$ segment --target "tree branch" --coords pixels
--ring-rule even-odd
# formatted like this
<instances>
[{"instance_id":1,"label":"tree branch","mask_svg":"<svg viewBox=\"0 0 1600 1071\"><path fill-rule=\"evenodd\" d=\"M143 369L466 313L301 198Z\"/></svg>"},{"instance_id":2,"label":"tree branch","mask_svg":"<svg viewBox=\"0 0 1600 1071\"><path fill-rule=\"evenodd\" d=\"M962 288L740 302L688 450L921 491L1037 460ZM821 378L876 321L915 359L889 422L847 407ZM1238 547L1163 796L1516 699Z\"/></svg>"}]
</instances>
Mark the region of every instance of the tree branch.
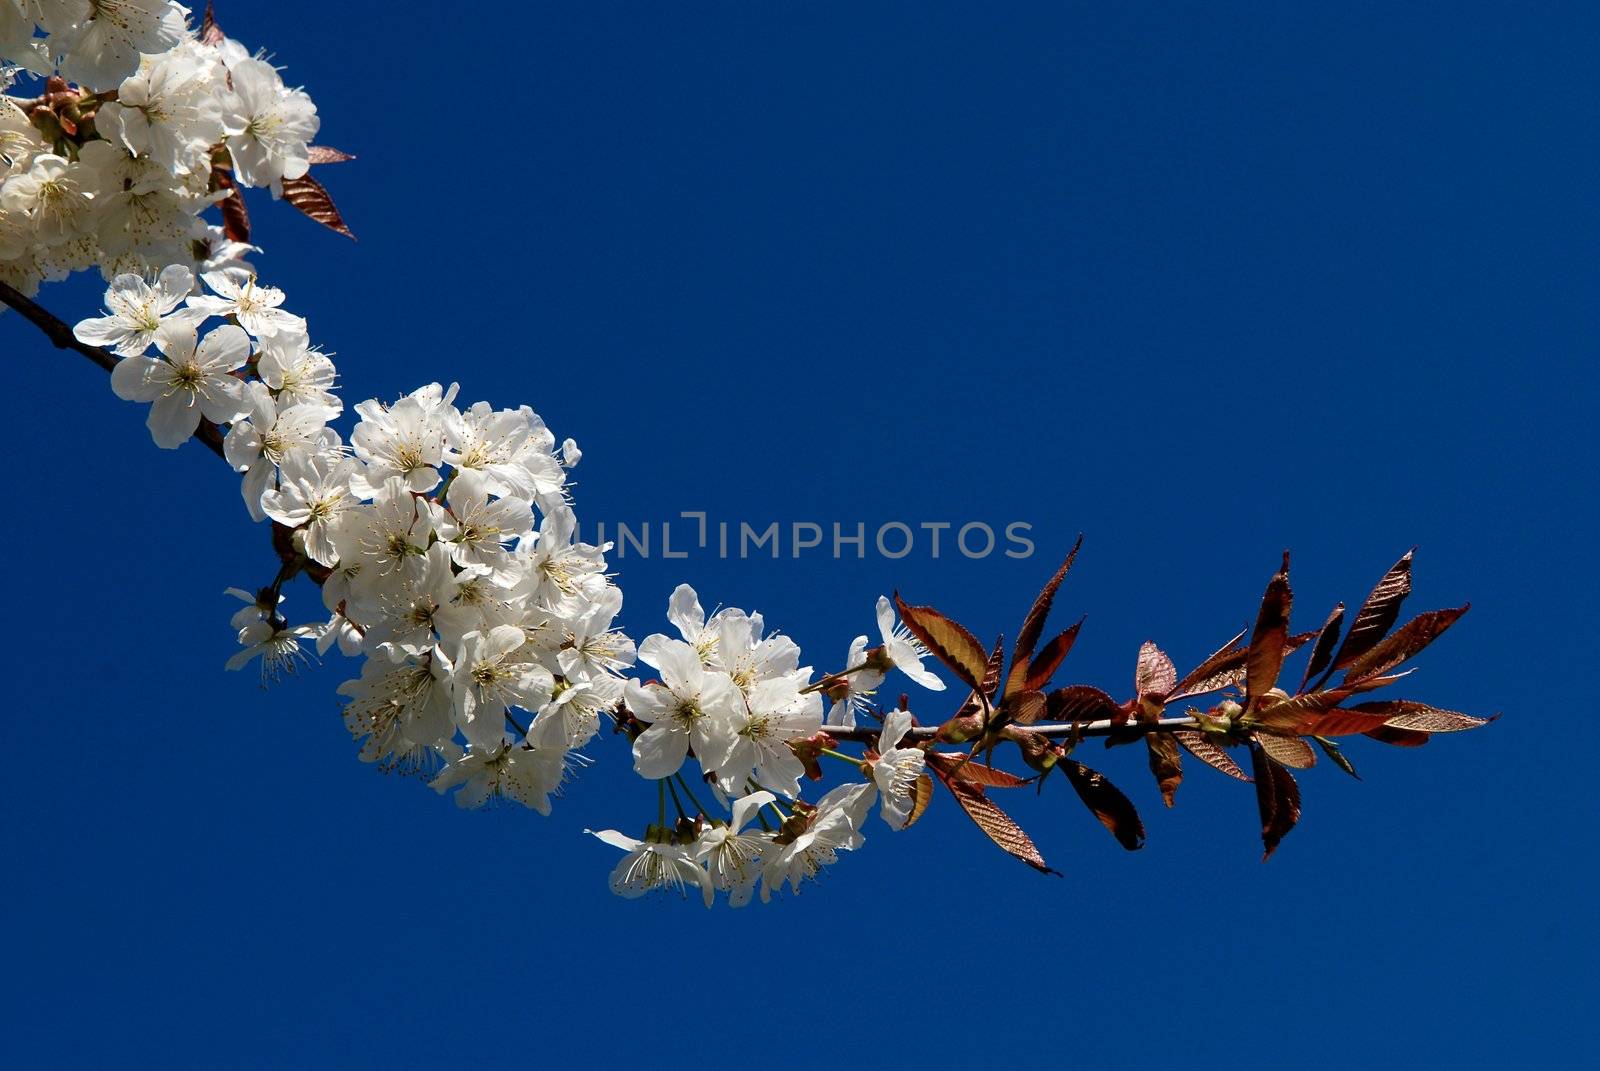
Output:
<instances>
[{"instance_id":1,"label":"tree branch","mask_svg":"<svg viewBox=\"0 0 1600 1071\"><path fill-rule=\"evenodd\" d=\"M1076 723L1042 723L1016 726L1049 738L1070 738L1075 734L1082 737L1096 737L1125 734L1131 737L1153 732L1166 732L1198 728L1198 721L1192 717L1179 717L1147 722L1131 720L1120 725L1108 719ZM824 725L822 731L840 741L876 741L880 731L877 726L858 726L851 728ZM932 738L938 731L940 725L920 725L910 728L906 735L906 739L925 740Z\"/></svg>"},{"instance_id":2,"label":"tree branch","mask_svg":"<svg viewBox=\"0 0 1600 1071\"><path fill-rule=\"evenodd\" d=\"M77 339L70 326L5 282L0 280L0 303L11 308L41 331L57 348L75 351L109 374L120 359L117 355L103 348L86 344ZM224 457L221 431L214 423L202 418L194 437L220 458Z\"/></svg>"}]
</instances>

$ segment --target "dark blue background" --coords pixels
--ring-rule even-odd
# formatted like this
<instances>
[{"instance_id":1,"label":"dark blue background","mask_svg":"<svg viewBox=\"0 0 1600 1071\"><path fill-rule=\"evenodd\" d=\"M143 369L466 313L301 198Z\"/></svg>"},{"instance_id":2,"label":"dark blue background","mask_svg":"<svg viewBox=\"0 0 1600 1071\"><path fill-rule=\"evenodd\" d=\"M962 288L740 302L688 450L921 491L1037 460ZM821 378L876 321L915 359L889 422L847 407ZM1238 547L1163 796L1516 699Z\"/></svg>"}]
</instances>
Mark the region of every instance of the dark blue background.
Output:
<instances>
[{"instance_id":1,"label":"dark blue background","mask_svg":"<svg viewBox=\"0 0 1600 1071\"><path fill-rule=\"evenodd\" d=\"M221 666L233 646L222 587L265 582L274 562L227 473L199 447L163 454L97 371L5 318L6 456L13 459L10 698L0 737L12 762L3 783L5 1045L26 1065L120 1061L201 1066L535 1064L810 1067L860 1059L884 1068L981 1061L1214 1066L1473 1065L1562 1059L1596 992L1591 762L1596 275L1596 21L1592 5L1021 5L759 3L495 5L452 17L438 5L234 1L219 13L229 33L273 51L321 105L324 140L361 158L321 172L362 241L353 245L257 198L262 271L337 355L349 401L457 378L465 398L529 404L586 448L576 495L585 521L658 521L697 508L734 521L1030 521L1041 552L1031 560L619 561L633 635L661 629L667 592L686 579L714 602L760 610L831 668L887 589L938 604L985 634L1012 633L1031 595L1081 529L1088 541L1060 605L1090 618L1065 675L1126 692L1138 643L1153 637L1187 666L1247 621L1283 546L1292 547L1303 628L1339 599L1355 603L1401 551L1420 543L1414 608L1474 602L1466 620L1425 657L1408 694L1504 720L1416 752L1352 744L1363 784L1324 765L1305 776L1306 820L1263 867L1251 791L1199 767L1165 813L1135 750L1089 756L1138 798L1152 833L1146 851L1126 856L1058 784L1014 807L1066 878L1043 880L989 847L945 799L907 836L881 828L801 897L739 912L606 893L614 851L581 834L585 824L637 830L655 804L610 738L550 820L511 810L475 815L357 763L333 694L353 665L327 665L268 693ZM92 313L99 286L86 279L45 291L68 320Z\"/></svg>"}]
</instances>

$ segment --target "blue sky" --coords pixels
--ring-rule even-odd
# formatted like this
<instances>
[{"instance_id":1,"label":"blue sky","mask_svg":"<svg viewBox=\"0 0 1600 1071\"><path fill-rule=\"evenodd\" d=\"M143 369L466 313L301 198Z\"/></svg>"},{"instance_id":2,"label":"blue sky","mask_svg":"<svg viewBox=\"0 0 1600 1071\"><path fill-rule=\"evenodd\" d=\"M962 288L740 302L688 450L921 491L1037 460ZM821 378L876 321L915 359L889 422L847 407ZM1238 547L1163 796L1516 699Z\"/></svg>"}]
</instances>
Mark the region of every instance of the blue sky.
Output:
<instances>
[{"instance_id":1,"label":"blue sky","mask_svg":"<svg viewBox=\"0 0 1600 1071\"><path fill-rule=\"evenodd\" d=\"M884 591L939 605L985 635L1007 632L1080 530L1087 539L1059 612L1089 617L1063 678L1126 692L1140 641L1156 639L1186 668L1247 622L1283 547L1293 547L1298 614L1308 629L1417 543L1415 609L1473 601L1473 612L1427 655L1406 694L1503 720L1413 752L1353 744L1361 784L1324 765L1304 776L1305 821L1262 866L1250 789L1195 768L1166 813L1135 750L1087 755L1139 802L1151 842L1126 855L1057 783L1014 808L1064 878L1044 880L990 848L945 799L907 835L879 831L800 898L737 912L606 893L614 851L581 834L585 825L638 827L655 804L612 741L553 814L462 813L421 786L361 767L336 714L337 662L267 692L221 666L232 648L224 586L265 582L274 562L227 474L199 447L163 454L94 367L53 351L9 316L0 326L11 405L0 439L15 460L12 699L0 736L13 760L0 788L5 1036L20 1065L405 1066L477 1059L694 1066L756 1058L786 1069L868 1053L883 1068L1020 1060L1142 1066L1538 1065L1562 1058L1595 995L1594 802L1582 729L1592 662L1598 21L1589 5L1298 5L510 4L475 26L443 22L435 5L237 1L218 12L229 33L272 50L321 105L324 140L361 158L322 174L361 240L353 245L257 199L262 271L337 356L350 401L454 378L467 398L533 406L586 449L575 494L585 522L662 522L687 509L750 523L1028 522L1034 557L719 560L713 555L617 562L632 634L661 629L667 593L686 579L710 602L757 609L833 669ZM69 320L93 310L98 287L82 279L44 293Z\"/></svg>"}]
</instances>

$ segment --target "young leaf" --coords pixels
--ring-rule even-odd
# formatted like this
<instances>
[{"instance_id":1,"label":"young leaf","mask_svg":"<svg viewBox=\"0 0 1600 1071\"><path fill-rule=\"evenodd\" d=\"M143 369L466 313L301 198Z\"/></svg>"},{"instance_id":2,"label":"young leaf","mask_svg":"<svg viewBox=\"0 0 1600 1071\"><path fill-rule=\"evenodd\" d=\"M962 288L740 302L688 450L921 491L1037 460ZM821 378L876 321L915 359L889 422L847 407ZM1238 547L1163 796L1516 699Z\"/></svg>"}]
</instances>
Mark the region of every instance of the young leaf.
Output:
<instances>
[{"instance_id":1,"label":"young leaf","mask_svg":"<svg viewBox=\"0 0 1600 1071\"><path fill-rule=\"evenodd\" d=\"M1157 732L1146 733L1149 768L1155 777L1165 805L1169 808L1174 806L1176 792L1182 779L1181 753L1178 744L1169 734Z\"/></svg>"},{"instance_id":2,"label":"young leaf","mask_svg":"<svg viewBox=\"0 0 1600 1071\"><path fill-rule=\"evenodd\" d=\"M250 234L250 226L248 213L241 191L233 181L229 171L218 168L213 171L213 176L219 189L225 189L230 191L229 195L218 203L223 219L224 233L228 239L238 242L248 242Z\"/></svg>"},{"instance_id":3,"label":"young leaf","mask_svg":"<svg viewBox=\"0 0 1600 1071\"><path fill-rule=\"evenodd\" d=\"M1362 605L1333 662L1333 669L1338 670L1349 666L1378 643L1395 624L1403 601L1411 591L1411 567L1415 548L1411 549L1383 576Z\"/></svg>"},{"instance_id":4,"label":"young leaf","mask_svg":"<svg viewBox=\"0 0 1600 1071\"><path fill-rule=\"evenodd\" d=\"M1047 712L1047 702L1043 693L1035 690L1027 690L1017 694L1007 701L1005 710L1009 712L1010 720L1021 725L1028 725L1038 722Z\"/></svg>"},{"instance_id":5,"label":"young leaf","mask_svg":"<svg viewBox=\"0 0 1600 1071\"><path fill-rule=\"evenodd\" d=\"M1361 780L1353 765L1334 741L1325 738L1321 736L1312 737L1327 757L1353 778Z\"/></svg>"},{"instance_id":6,"label":"young leaf","mask_svg":"<svg viewBox=\"0 0 1600 1071\"><path fill-rule=\"evenodd\" d=\"M1390 700L1357 704L1352 710L1384 719L1384 724L1389 728L1430 733L1464 731L1480 727L1495 719L1480 718L1438 708L1410 700Z\"/></svg>"},{"instance_id":7,"label":"young leaf","mask_svg":"<svg viewBox=\"0 0 1600 1071\"><path fill-rule=\"evenodd\" d=\"M313 145L308 147L308 157L310 165L328 164L346 162L357 158L353 155L328 146Z\"/></svg>"},{"instance_id":8,"label":"young leaf","mask_svg":"<svg viewBox=\"0 0 1600 1071\"><path fill-rule=\"evenodd\" d=\"M1009 854L1043 873L1058 873L1047 865L1031 839L1006 813L989 799L982 787L965 780L951 778L935 767L940 779L967 815L992 842Z\"/></svg>"},{"instance_id":9,"label":"young leaf","mask_svg":"<svg viewBox=\"0 0 1600 1071\"><path fill-rule=\"evenodd\" d=\"M316 180L307 175L297 179L284 179L281 184L283 199L311 219L353 240L355 236L343 220L326 189Z\"/></svg>"},{"instance_id":10,"label":"young leaf","mask_svg":"<svg viewBox=\"0 0 1600 1071\"><path fill-rule=\"evenodd\" d=\"M1083 623L1083 618L1050 640L1028 665L1022 687L1027 690L1039 690L1044 688L1057 671L1074 644Z\"/></svg>"},{"instance_id":11,"label":"young leaf","mask_svg":"<svg viewBox=\"0 0 1600 1071\"><path fill-rule=\"evenodd\" d=\"M934 789L932 779L924 772L918 777L913 790L913 803L906 824L903 828L908 829L920 819L931 801Z\"/></svg>"},{"instance_id":12,"label":"young leaf","mask_svg":"<svg viewBox=\"0 0 1600 1071\"><path fill-rule=\"evenodd\" d=\"M1173 693L1165 699L1171 703L1211 692L1218 692L1239 680L1234 675L1245 662L1247 647L1240 647L1239 641L1245 638L1245 632L1241 632L1193 669L1173 687ZM1219 684L1213 684L1213 680L1219 680Z\"/></svg>"},{"instance_id":13,"label":"young leaf","mask_svg":"<svg viewBox=\"0 0 1600 1071\"><path fill-rule=\"evenodd\" d=\"M1058 589L1070 569L1081 546L1083 538L1081 534L1064 561L1036 598L1019 631L1013 652L1011 669L1006 684L1006 695L1022 687L1030 674L1028 670Z\"/></svg>"},{"instance_id":14,"label":"young leaf","mask_svg":"<svg viewBox=\"0 0 1600 1071\"><path fill-rule=\"evenodd\" d=\"M1074 760L1064 759L1059 764L1080 799L1126 850L1133 851L1143 847L1146 835L1144 827L1133 803L1102 774Z\"/></svg>"},{"instance_id":15,"label":"young leaf","mask_svg":"<svg viewBox=\"0 0 1600 1071\"><path fill-rule=\"evenodd\" d=\"M199 39L202 44L213 46L220 45L226 38L215 20L212 0L208 0L203 15L198 34Z\"/></svg>"},{"instance_id":16,"label":"young leaf","mask_svg":"<svg viewBox=\"0 0 1600 1071\"><path fill-rule=\"evenodd\" d=\"M1048 719L1054 722L1086 722L1104 719L1115 719L1123 714L1122 708L1106 693L1089 685L1072 685L1049 693L1046 698Z\"/></svg>"},{"instance_id":17,"label":"young leaf","mask_svg":"<svg viewBox=\"0 0 1600 1071\"><path fill-rule=\"evenodd\" d=\"M1213 742L1204 733L1190 730L1178 730L1172 734L1179 744L1192 755L1216 769L1241 781L1248 782L1252 780L1222 747Z\"/></svg>"},{"instance_id":18,"label":"young leaf","mask_svg":"<svg viewBox=\"0 0 1600 1071\"><path fill-rule=\"evenodd\" d=\"M1245 709L1249 710L1276 685L1286 652L1292 595L1288 582L1289 555L1285 552L1282 565L1267 587L1252 634L1246 661Z\"/></svg>"},{"instance_id":19,"label":"young leaf","mask_svg":"<svg viewBox=\"0 0 1600 1071\"><path fill-rule=\"evenodd\" d=\"M999 682L1003 656L1004 640L1003 635L997 642L986 664L981 684L983 694L990 697L995 697Z\"/></svg>"},{"instance_id":20,"label":"young leaf","mask_svg":"<svg viewBox=\"0 0 1600 1071\"><path fill-rule=\"evenodd\" d=\"M975 691L980 690L988 663L987 649L966 629L932 607L907 605L896 592L894 601L904 624L932 653Z\"/></svg>"},{"instance_id":21,"label":"young leaf","mask_svg":"<svg viewBox=\"0 0 1600 1071\"><path fill-rule=\"evenodd\" d=\"M1328 710L1324 713L1308 715L1289 731L1302 736L1333 737L1364 734L1383 727L1386 723L1384 716L1362 711L1358 708Z\"/></svg>"},{"instance_id":22,"label":"young leaf","mask_svg":"<svg viewBox=\"0 0 1600 1071\"><path fill-rule=\"evenodd\" d=\"M1136 670L1135 695L1142 701L1148 699L1158 703L1163 701L1174 689L1177 682L1176 670L1170 658L1152 642L1147 641L1141 646L1138 656Z\"/></svg>"},{"instance_id":23,"label":"young leaf","mask_svg":"<svg viewBox=\"0 0 1600 1071\"><path fill-rule=\"evenodd\" d=\"M1353 681L1386 673L1418 654L1447 630L1471 608L1469 603L1458 608L1430 611L1420 614L1405 624L1349 665L1345 679Z\"/></svg>"},{"instance_id":24,"label":"young leaf","mask_svg":"<svg viewBox=\"0 0 1600 1071\"><path fill-rule=\"evenodd\" d=\"M986 787L1003 788L1019 788L1031 783L1032 778L1023 778L1000 769L973 760L968 754L930 751L926 755L928 764L943 775Z\"/></svg>"},{"instance_id":25,"label":"young leaf","mask_svg":"<svg viewBox=\"0 0 1600 1071\"><path fill-rule=\"evenodd\" d=\"M1281 736L1270 733L1257 733L1254 738L1262 750L1273 760L1281 765L1299 769L1309 768L1315 765L1316 755L1312 748L1303 738L1292 736Z\"/></svg>"},{"instance_id":26,"label":"young leaf","mask_svg":"<svg viewBox=\"0 0 1600 1071\"><path fill-rule=\"evenodd\" d=\"M1175 685L1173 693L1167 697L1169 703L1217 691L1237 683L1242 677L1242 671L1249 648L1240 645L1247 632L1243 630L1221 648L1210 656Z\"/></svg>"},{"instance_id":27,"label":"young leaf","mask_svg":"<svg viewBox=\"0 0 1600 1071\"><path fill-rule=\"evenodd\" d=\"M1298 691L1303 693L1311 679L1329 666L1335 643L1337 642L1345 611L1344 602L1339 602L1317 635L1316 642L1301 681Z\"/></svg>"},{"instance_id":28,"label":"young leaf","mask_svg":"<svg viewBox=\"0 0 1600 1071\"><path fill-rule=\"evenodd\" d=\"M1269 858L1300 818L1300 798L1297 784L1288 770L1270 760L1261 748L1252 746L1251 753L1264 850L1263 861Z\"/></svg>"}]
</instances>

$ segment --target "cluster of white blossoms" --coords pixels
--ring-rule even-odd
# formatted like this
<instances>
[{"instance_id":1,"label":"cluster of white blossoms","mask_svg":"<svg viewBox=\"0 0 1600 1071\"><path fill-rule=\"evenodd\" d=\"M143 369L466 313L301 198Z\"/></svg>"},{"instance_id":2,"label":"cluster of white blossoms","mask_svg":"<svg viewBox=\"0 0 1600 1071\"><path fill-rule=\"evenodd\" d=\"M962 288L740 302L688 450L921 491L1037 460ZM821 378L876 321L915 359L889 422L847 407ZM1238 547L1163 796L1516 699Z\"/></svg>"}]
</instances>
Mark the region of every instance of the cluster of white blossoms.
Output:
<instances>
[{"instance_id":1,"label":"cluster of white blossoms","mask_svg":"<svg viewBox=\"0 0 1600 1071\"><path fill-rule=\"evenodd\" d=\"M30 297L43 282L59 280L79 270L97 268L108 281L126 273L149 277L174 264L201 273L243 268L254 247L227 238L223 230L202 220L199 213L228 196L233 186L268 188L278 196L283 181L305 176L318 123L315 105L303 91L286 87L276 68L215 31L200 39L187 25L188 8L163 0L0 0L0 61L51 79L40 98L0 96L0 279Z\"/></svg>"},{"instance_id":2,"label":"cluster of white blossoms","mask_svg":"<svg viewBox=\"0 0 1600 1071\"><path fill-rule=\"evenodd\" d=\"M591 740L624 692L620 673L634 662L634 644L612 627L622 596L606 575L603 549L576 541L565 476L580 454L570 439L560 446L533 410L454 405L456 389L430 384L392 403L361 402L348 444L329 423L342 413L332 361L309 344L306 322L282 309L284 295L243 273L207 272L201 294L186 266L171 265L152 284L133 274L118 276L105 294L109 315L77 324L78 339L112 348L123 357L112 370L112 388L123 399L149 404L148 425L158 447L177 447L194 435L203 419L226 429L223 455L241 476L245 504L254 518L272 520L287 537L279 578L255 593L231 589L246 604L233 618L242 650L228 663L235 670L259 658L264 680L295 667L311 644L365 659L360 675L342 686L347 727L362 742L361 757L385 767L432 774L432 784L468 807L505 797L544 813L565 779L571 752ZM282 584L300 571L319 581L327 617L293 626L280 614Z\"/></svg>"},{"instance_id":3,"label":"cluster of white blossoms","mask_svg":"<svg viewBox=\"0 0 1600 1071\"><path fill-rule=\"evenodd\" d=\"M259 662L264 682L334 648L363 662L358 675L341 686L344 719L366 762L423 776L465 808L508 799L544 814L604 721L631 741L636 773L656 783L656 817L640 840L609 830L595 835L628 853L612 875L612 889L628 897L663 888L721 891L737 906L814 876L841 851L858 847L874 803L891 829L911 821L926 750L904 744L912 714L875 708L870 698L893 669L932 689L944 685L921 665L927 653L879 599L880 645L858 636L841 671L815 680L792 639L768 632L760 615L726 608L707 618L693 589L678 587L667 612L678 636L652 635L638 648L615 626L623 596L605 571L608 548L580 542L566 477L581 455L571 439L560 444L530 407L457 406L455 388L432 383L390 403L363 401L347 441L331 424L343 414L333 361L311 343L307 326L242 258L256 248L230 239L199 215L243 185L272 189L305 175L318 122L311 99L210 24L201 36L189 29L187 8L159 0L0 0L0 57L50 81L36 100L0 96L0 281L29 296L45 281L97 266L107 280L106 314L77 323L75 338L116 355L110 384L120 398L149 405L147 425L157 446L174 449L201 432L240 476L244 504L255 521L272 521L280 571L259 590L228 589L243 602L231 621L240 645L230 670ZM856 758L831 750L827 728L851 727L864 710L884 721L875 745ZM283 616L283 586L298 575L319 584L324 612L298 625ZM819 755L850 763L852 779L807 804L801 781L818 779ZM636 656L656 677L629 680ZM716 802L715 813L702 807L696 788Z\"/></svg>"},{"instance_id":4,"label":"cluster of white blossoms","mask_svg":"<svg viewBox=\"0 0 1600 1071\"><path fill-rule=\"evenodd\" d=\"M765 635L763 616L728 607L707 618L695 590L681 584L670 597L667 616L679 636L651 635L639 646L638 658L660 675L651 682L627 681L624 709L632 723L635 772L668 786L680 819L668 827L663 793L659 821L641 841L611 829L594 835L628 853L612 873L611 886L619 895L638 896L657 888L698 886L709 906L719 890L737 907L749 902L759 881L763 901L786 885L794 888L864 840L863 826L876 800L884 822L897 831L908 825L925 765L924 748L901 745L914 720L907 709L885 715L876 746L859 759L828 749L828 728L851 728L890 669L899 669L916 682L937 691L945 685L921 664L928 652L899 625L887 597L877 602L881 644L869 651L864 634L851 643L845 669L814 682L812 667L800 667L801 649L786 635ZM813 806L799 799L807 761L821 755L841 759L871 778L833 788ZM731 822L707 821L690 781L703 782L723 805L731 803ZM692 755L701 776L687 780L681 771ZM696 812L692 820L676 792L680 786Z\"/></svg>"}]
</instances>

